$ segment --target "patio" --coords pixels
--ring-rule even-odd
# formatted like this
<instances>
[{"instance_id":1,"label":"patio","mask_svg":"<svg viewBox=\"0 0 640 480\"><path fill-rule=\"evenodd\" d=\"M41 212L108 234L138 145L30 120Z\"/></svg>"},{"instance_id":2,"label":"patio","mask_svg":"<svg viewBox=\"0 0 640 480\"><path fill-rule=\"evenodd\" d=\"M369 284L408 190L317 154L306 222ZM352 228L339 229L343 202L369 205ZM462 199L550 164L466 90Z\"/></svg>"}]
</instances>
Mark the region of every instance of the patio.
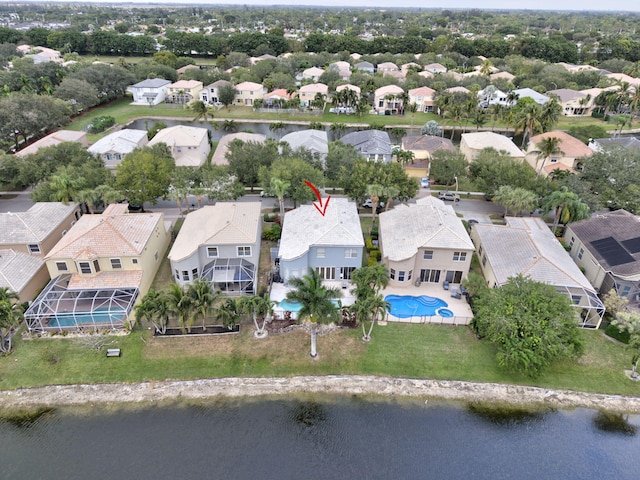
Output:
<instances>
[{"instance_id":1,"label":"patio","mask_svg":"<svg viewBox=\"0 0 640 480\"><path fill-rule=\"evenodd\" d=\"M387 313L386 320L392 322L417 323L443 324L456 325L468 325L473 317L471 309L464 296L460 299L450 297L454 290L459 290L460 285L456 284L451 284L448 291L443 289L442 283L431 283L423 282L418 286L413 285L405 287L388 287L382 290L382 296L393 295L402 295L419 296L424 295L442 299L448 304L447 309L452 311L454 315L451 317L443 317L438 315L430 316L418 316L406 318L399 318Z\"/></svg>"}]
</instances>

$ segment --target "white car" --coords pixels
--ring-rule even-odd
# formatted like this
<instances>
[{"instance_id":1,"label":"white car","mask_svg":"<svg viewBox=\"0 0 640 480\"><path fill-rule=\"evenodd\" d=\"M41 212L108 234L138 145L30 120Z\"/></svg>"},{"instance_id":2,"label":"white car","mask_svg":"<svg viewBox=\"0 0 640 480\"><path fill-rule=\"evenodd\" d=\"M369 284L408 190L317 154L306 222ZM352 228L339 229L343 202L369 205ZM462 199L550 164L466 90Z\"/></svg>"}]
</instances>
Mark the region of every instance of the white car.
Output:
<instances>
[{"instance_id":1,"label":"white car","mask_svg":"<svg viewBox=\"0 0 640 480\"><path fill-rule=\"evenodd\" d=\"M424 177L422 178L421 179L421 187L424 188L429 188L430 184L430 182L428 178Z\"/></svg>"},{"instance_id":2,"label":"white car","mask_svg":"<svg viewBox=\"0 0 640 480\"><path fill-rule=\"evenodd\" d=\"M438 195L438 198L444 201L452 201L456 202L460 201L460 198L458 194L451 192L445 192L441 191Z\"/></svg>"},{"instance_id":3,"label":"white car","mask_svg":"<svg viewBox=\"0 0 640 480\"><path fill-rule=\"evenodd\" d=\"M363 202L362 207L368 208L372 208L373 204L371 200L372 199L368 199ZM384 208L385 204L384 202L379 202L378 207L379 208Z\"/></svg>"}]
</instances>

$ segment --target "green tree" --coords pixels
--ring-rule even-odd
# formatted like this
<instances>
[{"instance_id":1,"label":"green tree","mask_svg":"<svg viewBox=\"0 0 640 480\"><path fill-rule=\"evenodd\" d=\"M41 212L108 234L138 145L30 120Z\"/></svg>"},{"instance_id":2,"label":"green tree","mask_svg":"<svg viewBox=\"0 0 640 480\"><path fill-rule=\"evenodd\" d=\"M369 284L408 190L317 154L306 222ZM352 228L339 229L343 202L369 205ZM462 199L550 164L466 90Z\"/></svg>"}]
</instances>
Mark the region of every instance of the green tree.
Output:
<instances>
[{"instance_id":1,"label":"green tree","mask_svg":"<svg viewBox=\"0 0 640 480\"><path fill-rule=\"evenodd\" d=\"M202 326L203 332L206 331L206 319L208 314L211 310L217 299L219 294L206 279L199 278L190 283L187 289L187 294L190 298L191 306L193 310L193 316L200 315L202 322Z\"/></svg>"},{"instance_id":2,"label":"green tree","mask_svg":"<svg viewBox=\"0 0 640 480\"><path fill-rule=\"evenodd\" d=\"M579 357L583 352L583 345L579 334L576 310L571 304L567 296L557 292L553 286L519 276L510 279L502 288L488 289L477 295L474 301L475 315L472 326L477 333L495 345L498 350L496 356L498 363L501 367L533 377L539 377L551 363Z\"/></svg>"},{"instance_id":3,"label":"green tree","mask_svg":"<svg viewBox=\"0 0 640 480\"><path fill-rule=\"evenodd\" d=\"M191 103L189 107L194 113L194 117L192 121L197 121L201 119L208 122L209 114L208 107L203 101L198 100Z\"/></svg>"},{"instance_id":4,"label":"green tree","mask_svg":"<svg viewBox=\"0 0 640 480\"><path fill-rule=\"evenodd\" d=\"M279 203L280 215L280 224L283 225L284 223L285 208L284 204L285 196L290 186L290 183L284 180L280 179L276 177L271 177L270 186L270 192L277 197Z\"/></svg>"},{"instance_id":5,"label":"green tree","mask_svg":"<svg viewBox=\"0 0 640 480\"><path fill-rule=\"evenodd\" d=\"M143 212L145 201L155 204L158 198L166 196L171 182L171 177L174 171L175 163L167 146L163 144L157 144L152 147L144 147L136 149L125 157L125 158L116 168L115 188L119 190L132 203L141 205Z\"/></svg>"},{"instance_id":6,"label":"green tree","mask_svg":"<svg viewBox=\"0 0 640 480\"><path fill-rule=\"evenodd\" d=\"M537 145L537 160L542 160L540 167L536 169L537 171L537 175L540 175L544 167L546 160L555 155L559 155L564 154L560 147L561 139L558 137L546 137L540 141Z\"/></svg>"},{"instance_id":7,"label":"green tree","mask_svg":"<svg viewBox=\"0 0 640 480\"><path fill-rule=\"evenodd\" d=\"M167 293L167 298L169 310L177 320L181 328L185 333L191 329L191 323L193 308L193 301L192 297L188 295L187 290L174 282Z\"/></svg>"},{"instance_id":8,"label":"green tree","mask_svg":"<svg viewBox=\"0 0 640 480\"><path fill-rule=\"evenodd\" d=\"M233 102L237 93L232 84L226 84L221 86L218 90L218 99L224 106L228 108Z\"/></svg>"},{"instance_id":9,"label":"green tree","mask_svg":"<svg viewBox=\"0 0 640 480\"><path fill-rule=\"evenodd\" d=\"M270 167L278 156L278 146L274 139L268 139L263 143L251 141L247 142L237 139L229 143L229 149L226 155L229 164L230 170L243 185L248 186L252 189L257 185L260 178L260 167Z\"/></svg>"},{"instance_id":10,"label":"green tree","mask_svg":"<svg viewBox=\"0 0 640 480\"><path fill-rule=\"evenodd\" d=\"M640 317L637 313L626 311L621 311L616 314L616 318L612 321L612 325L616 326L621 331L626 331L629 335L629 339L628 348L632 351L631 368L632 366L631 379L637 379L638 375L636 371L638 363L640 359Z\"/></svg>"},{"instance_id":11,"label":"green tree","mask_svg":"<svg viewBox=\"0 0 640 480\"><path fill-rule=\"evenodd\" d=\"M236 325L241 314L241 310L239 304L239 298L227 298L224 303L219 306L216 311L216 316L217 320L222 322L223 326L228 328L231 330Z\"/></svg>"},{"instance_id":12,"label":"green tree","mask_svg":"<svg viewBox=\"0 0 640 480\"><path fill-rule=\"evenodd\" d=\"M444 184L447 188L455 182L455 177L464 177L468 164L466 158L462 154L445 150L438 150L431 155L429 171L431 177L437 184Z\"/></svg>"},{"instance_id":13,"label":"green tree","mask_svg":"<svg viewBox=\"0 0 640 480\"><path fill-rule=\"evenodd\" d=\"M68 204L69 202L74 200L78 193L84 186L84 179L78 179L65 172L60 173L52 176L50 182L50 187L53 193L53 200Z\"/></svg>"},{"instance_id":14,"label":"green tree","mask_svg":"<svg viewBox=\"0 0 640 480\"><path fill-rule=\"evenodd\" d=\"M335 141L333 142L329 142L327 155L325 159L325 176L332 181L337 181L340 177L345 175L350 172L357 160L362 157L352 144L345 144L339 141Z\"/></svg>"},{"instance_id":15,"label":"green tree","mask_svg":"<svg viewBox=\"0 0 640 480\"><path fill-rule=\"evenodd\" d=\"M521 132L523 136L521 147L524 147L531 136L542 131L543 127L540 119L542 115L542 107L534 102L532 103L528 103L522 108L516 111L514 119L514 125L516 132Z\"/></svg>"},{"instance_id":16,"label":"green tree","mask_svg":"<svg viewBox=\"0 0 640 480\"><path fill-rule=\"evenodd\" d=\"M281 157L274 161L270 167L262 167L260 171L261 184L268 190L270 189L272 178L277 178L289 184L287 188L287 196L292 200L295 209L298 204L302 204L315 199L315 194L305 183L306 180L318 187L322 185L323 181L323 176L322 171L316 168L308 162L296 157Z\"/></svg>"},{"instance_id":17,"label":"green tree","mask_svg":"<svg viewBox=\"0 0 640 480\"><path fill-rule=\"evenodd\" d=\"M160 334L165 334L169 320L169 313L168 298L165 293L156 291L152 288L148 292L135 307L135 319L139 323L145 320L153 324L155 331Z\"/></svg>"},{"instance_id":18,"label":"green tree","mask_svg":"<svg viewBox=\"0 0 640 480\"><path fill-rule=\"evenodd\" d=\"M322 285L322 279L319 273L310 269L309 273L301 278L296 277L289 280L289 284L295 289L288 292L286 296L287 300L300 303L302 307L298 313L299 320L307 318L311 323L311 349L310 354L312 358L317 358L316 340L318 323L329 323L337 321L339 317L339 310L331 300L341 298L342 292L336 288L330 288Z\"/></svg>"},{"instance_id":19,"label":"green tree","mask_svg":"<svg viewBox=\"0 0 640 480\"><path fill-rule=\"evenodd\" d=\"M505 152L498 152L492 148L484 148L475 160L468 165L469 176L476 186L478 190L492 195L501 185L506 185L528 189L532 189L536 179L535 170L528 165L511 157Z\"/></svg>"},{"instance_id":20,"label":"green tree","mask_svg":"<svg viewBox=\"0 0 640 480\"><path fill-rule=\"evenodd\" d=\"M0 287L0 354L5 355L11 352L13 345L12 341L18 327L24 318L24 305L20 303L18 295L7 287Z\"/></svg>"},{"instance_id":21,"label":"green tree","mask_svg":"<svg viewBox=\"0 0 640 480\"><path fill-rule=\"evenodd\" d=\"M538 197L534 192L518 187L512 187L507 185L503 185L498 188L494 195L493 200L496 203L505 207L505 215L508 215L510 210L516 217L519 212L532 210L538 202Z\"/></svg>"},{"instance_id":22,"label":"green tree","mask_svg":"<svg viewBox=\"0 0 640 480\"><path fill-rule=\"evenodd\" d=\"M267 335L266 324L272 316L273 303L269 298L268 293L262 296L258 295L241 297L238 301L240 311L251 314L252 319L254 323L255 329L254 336L257 338L265 338Z\"/></svg>"},{"instance_id":23,"label":"green tree","mask_svg":"<svg viewBox=\"0 0 640 480\"><path fill-rule=\"evenodd\" d=\"M543 204L543 209L547 212L551 210L555 211L552 230L555 234L557 228L560 223L564 224L589 218L590 213L589 206L580 199L578 195L568 189L564 186L550 194L545 200Z\"/></svg>"},{"instance_id":24,"label":"green tree","mask_svg":"<svg viewBox=\"0 0 640 480\"><path fill-rule=\"evenodd\" d=\"M350 170L341 169L339 184L344 189L345 194L359 203L370 197L367 193L368 186L374 184L380 184L383 188L394 187L398 189L398 193L396 199L400 201L406 201L414 197L417 193L419 189L418 179L408 176L400 164L396 162L385 163L377 162L370 162L362 158L358 158Z\"/></svg>"}]
</instances>

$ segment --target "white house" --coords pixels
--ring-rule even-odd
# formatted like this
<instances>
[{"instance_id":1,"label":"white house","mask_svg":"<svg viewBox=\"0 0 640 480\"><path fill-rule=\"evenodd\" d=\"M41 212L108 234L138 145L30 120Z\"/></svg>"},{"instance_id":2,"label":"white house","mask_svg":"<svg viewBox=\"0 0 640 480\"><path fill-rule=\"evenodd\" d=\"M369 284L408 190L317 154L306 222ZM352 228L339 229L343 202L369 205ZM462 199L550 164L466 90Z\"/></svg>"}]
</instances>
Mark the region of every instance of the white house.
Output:
<instances>
[{"instance_id":1,"label":"white house","mask_svg":"<svg viewBox=\"0 0 640 480\"><path fill-rule=\"evenodd\" d=\"M145 130L127 129L123 129L114 132L102 138L88 148L89 152L101 158L104 162L107 168L113 170L124 158L128 154L136 148L144 147L148 142L147 132Z\"/></svg>"},{"instance_id":2,"label":"white house","mask_svg":"<svg viewBox=\"0 0 640 480\"><path fill-rule=\"evenodd\" d=\"M133 105L147 105L151 106L156 105L164 101L167 95L167 87L172 83L171 81L159 78L152 79L146 79L130 87L130 89L133 95Z\"/></svg>"}]
</instances>

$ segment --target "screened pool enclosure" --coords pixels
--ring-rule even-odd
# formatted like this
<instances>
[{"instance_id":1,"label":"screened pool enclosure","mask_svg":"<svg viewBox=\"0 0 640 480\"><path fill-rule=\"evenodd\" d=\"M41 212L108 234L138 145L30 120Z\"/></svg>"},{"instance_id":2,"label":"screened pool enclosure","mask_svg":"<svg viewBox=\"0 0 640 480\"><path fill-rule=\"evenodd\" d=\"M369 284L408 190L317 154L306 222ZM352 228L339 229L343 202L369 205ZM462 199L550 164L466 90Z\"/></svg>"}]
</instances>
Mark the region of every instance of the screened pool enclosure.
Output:
<instances>
[{"instance_id":1,"label":"screened pool enclosure","mask_svg":"<svg viewBox=\"0 0 640 480\"><path fill-rule=\"evenodd\" d=\"M25 318L29 331L33 333L51 331L59 331L83 329L122 329L126 320L131 312L140 290L135 287L114 288L74 289L69 287L70 275L61 275L52 280L26 311Z\"/></svg>"},{"instance_id":2,"label":"screened pool enclosure","mask_svg":"<svg viewBox=\"0 0 640 480\"><path fill-rule=\"evenodd\" d=\"M237 258L223 258L212 261L203 268L201 278L205 279L212 283L216 289L220 290L227 295L254 294L255 292L254 288L256 269L255 265L245 259Z\"/></svg>"}]
</instances>

